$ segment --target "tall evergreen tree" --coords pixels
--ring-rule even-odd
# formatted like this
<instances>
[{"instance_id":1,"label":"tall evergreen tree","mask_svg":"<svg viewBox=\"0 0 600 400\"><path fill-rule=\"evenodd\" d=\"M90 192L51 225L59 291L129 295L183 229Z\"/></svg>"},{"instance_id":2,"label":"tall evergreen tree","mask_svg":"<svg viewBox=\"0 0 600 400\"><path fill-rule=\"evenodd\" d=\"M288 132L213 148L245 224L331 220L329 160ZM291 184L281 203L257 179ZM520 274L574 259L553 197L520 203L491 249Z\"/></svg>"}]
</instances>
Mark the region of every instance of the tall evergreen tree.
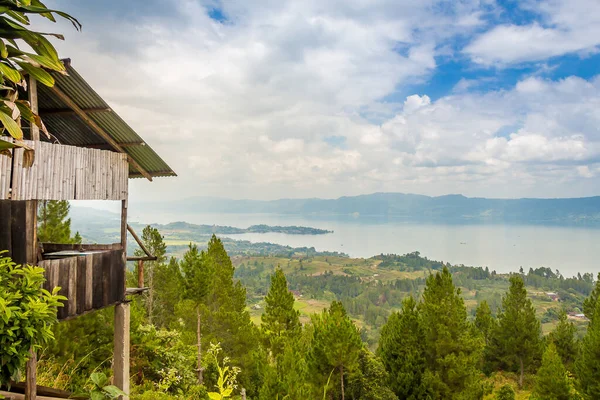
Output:
<instances>
[{"instance_id":1,"label":"tall evergreen tree","mask_svg":"<svg viewBox=\"0 0 600 400\"><path fill-rule=\"evenodd\" d=\"M416 301L410 296L403 301L401 311L392 313L389 317L387 323L382 327L377 352L388 374L388 385L399 398L411 400L424 398L426 390L422 380L425 369L425 350L424 333L421 325Z\"/></svg>"},{"instance_id":2,"label":"tall evergreen tree","mask_svg":"<svg viewBox=\"0 0 600 400\"><path fill-rule=\"evenodd\" d=\"M363 347L359 355L358 362L358 366L353 374L350 375L348 385L349 386L348 393L350 398L355 399L384 400L398 400L398 398L387 385L388 379L388 375L381 361L376 357L367 349Z\"/></svg>"},{"instance_id":3,"label":"tall evergreen tree","mask_svg":"<svg viewBox=\"0 0 600 400\"><path fill-rule=\"evenodd\" d=\"M166 245L163 237L157 229L148 225L142 230L141 240L148 251L157 258L155 261L147 261L143 263L144 273L144 285L149 288L145 301L146 309L149 322L152 323L156 312L155 307L156 287L161 286L163 282L158 285L155 279L155 272L158 267L163 267L166 260ZM140 249L135 249L135 256L145 256L146 254ZM139 268L139 263L135 268Z\"/></svg>"},{"instance_id":4,"label":"tall evergreen tree","mask_svg":"<svg viewBox=\"0 0 600 400\"><path fill-rule=\"evenodd\" d=\"M600 399L600 318L593 318L589 323L586 334L582 341L579 355L575 363L575 370L579 382L580 392L587 399ZM594 315L600 315L600 301L597 301Z\"/></svg>"},{"instance_id":5,"label":"tall evergreen tree","mask_svg":"<svg viewBox=\"0 0 600 400\"><path fill-rule=\"evenodd\" d=\"M595 286L592 292L589 297L584 300L583 305L583 312L586 317L590 320L592 320L595 312L596 304L600 296L600 272L598 275Z\"/></svg>"},{"instance_id":6,"label":"tall evergreen tree","mask_svg":"<svg viewBox=\"0 0 600 400\"><path fill-rule=\"evenodd\" d=\"M198 348L198 369L199 380L202 381L202 348L203 336L208 340L214 340L220 343L224 353L232 359L232 363L240 367L242 372L239 378L242 383L249 381L249 365L252 361L252 351L257 345L257 328L252 322L246 307L246 291L239 281L234 281L234 268L220 239L213 235L209 242L206 252L200 252L196 246L191 245L180 264L184 283L184 297L194 303L196 310L196 340Z\"/></svg>"},{"instance_id":7,"label":"tall evergreen tree","mask_svg":"<svg viewBox=\"0 0 600 400\"><path fill-rule=\"evenodd\" d=\"M286 277L279 266L271 277L271 286L265 298L265 310L261 317L262 325L262 331L268 347L274 356L276 357L283 352L284 345L286 340L297 335L300 329L299 312L294 309L294 296L288 289Z\"/></svg>"},{"instance_id":8,"label":"tall evergreen tree","mask_svg":"<svg viewBox=\"0 0 600 400\"><path fill-rule=\"evenodd\" d=\"M564 365L568 370L572 370L571 368L578 352L578 348L575 336L576 334L576 328L574 324L568 320L566 310L562 309L559 316L559 321L557 325L547 338L555 345L557 353L558 353Z\"/></svg>"},{"instance_id":9,"label":"tall evergreen tree","mask_svg":"<svg viewBox=\"0 0 600 400\"><path fill-rule=\"evenodd\" d=\"M325 310L320 314L313 315L312 320L314 331L311 359L316 369L321 375L328 376L333 369L339 375L341 399L345 400L345 388L344 375L353 371L356 367L362 344L359 331L347 314L341 302L333 301L329 309Z\"/></svg>"},{"instance_id":10,"label":"tall evergreen tree","mask_svg":"<svg viewBox=\"0 0 600 400\"><path fill-rule=\"evenodd\" d=\"M543 355L541 367L539 369L536 376L536 381L532 396L533 399L548 400L569 400L571 397L571 390L567 372L553 343L550 343Z\"/></svg>"},{"instance_id":11,"label":"tall evergreen tree","mask_svg":"<svg viewBox=\"0 0 600 400\"><path fill-rule=\"evenodd\" d=\"M490 334L493 329L496 322L493 316L490 308L486 300L483 300L478 306L476 310L475 319L475 326L483 336L486 344L488 343L489 338Z\"/></svg>"},{"instance_id":12,"label":"tall evergreen tree","mask_svg":"<svg viewBox=\"0 0 600 400\"><path fill-rule=\"evenodd\" d=\"M196 310L196 334L197 356L197 370L199 383L203 384L203 372L204 368L202 362L202 328L201 307L212 287L212 272L206 260L205 252L200 252L197 246L190 243L187 251L180 262L180 270L182 271L184 286L183 297L192 302Z\"/></svg>"},{"instance_id":13,"label":"tall evergreen tree","mask_svg":"<svg viewBox=\"0 0 600 400\"><path fill-rule=\"evenodd\" d=\"M155 322L162 327L168 327L177 320L175 312L177 304L182 300L184 284L179 264L173 256L168 263L163 263L156 266L154 273L155 291L155 304L154 311L156 315Z\"/></svg>"},{"instance_id":14,"label":"tall evergreen tree","mask_svg":"<svg viewBox=\"0 0 600 400\"><path fill-rule=\"evenodd\" d=\"M71 219L68 217L70 209L70 205L68 201L45 200L39 202L38 213L38 231L37 236L39 242L64 243L81 243L81 237L77 231L75 237L71 237Z\"/></svg>"},{"instance_id":15,"label":"tall evergreen tree","mask_svg":"<svg viewBox=\"0 0 600 400\"><path fill-rule=\"evenodd\" d=\"M428 277L423 295L423 300L419 307L425 336L424 344L426 365L424 381L433 393L432 397L438 399L472 399L481 398L482 390L478 381L478 372L476 366L479 359L483 343L480 337L473 334L473 329L467 318L467 313L460 290L454 286L451 274L446 266L442 271Z\"/></svg>"},{"instance_id":16,"label":"tall evergreen tree","mask_svg":"<svg viewBox=\"0 0 600 400\"><path fill-rule=\"evenodd\" d=\"M497 324L491 335L488 347L488 357L502 368L519 372L519 385L522 387L525 370L530 369L541 356L541 333L540 324L536 317L534 308L527 294L522 277L514 274L510 279L510 287L502 302L502 310L499 315Z\"/></svg>"}]
</instances>

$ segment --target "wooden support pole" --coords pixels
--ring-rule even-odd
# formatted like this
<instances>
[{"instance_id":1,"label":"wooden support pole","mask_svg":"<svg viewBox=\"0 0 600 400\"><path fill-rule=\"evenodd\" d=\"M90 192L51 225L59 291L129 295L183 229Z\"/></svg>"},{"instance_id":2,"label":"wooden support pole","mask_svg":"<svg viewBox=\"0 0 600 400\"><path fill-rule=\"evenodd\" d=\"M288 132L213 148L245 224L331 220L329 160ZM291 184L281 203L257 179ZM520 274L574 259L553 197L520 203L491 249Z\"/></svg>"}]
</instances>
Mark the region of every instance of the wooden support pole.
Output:
<instances>
[{"instance_id":1,"label":"wooden support pole","mask_svg":"<svg viewBox=\"0 0 600 400\"><path fill-rule=\"evenodd\" d=\"M149 257L153 257L153 256L145 246L141 240L131 226L127 224L127 229L133 237L144 253Z\"/></svg>"},{"instance_id":2,"label":"wooden support pole","mask_svg":"<svg viewBox=\"0 0 600 400\"><path fill-rule=\"evenodd\" d=\"M36 353L32 348L30 351L30 358L27 362L26 367L26 377L25 396L25 400L37 400L37 384L36 379L37 357Z\"/></svg>"},{"instance_id":3,"label":"wooden support pole","mask_svg":"<svg viewBox=\"0 0 600 400\"><path fill-rule=\"evenodd\" d=\"M25 215L26 219L25 223L26 253L26 263L32 265L37 265L37 207L38 203L37 200L30 200L25 202ZM25 399L28 400L37 400L37 356L33 348L30 351L30 357L26 364L26 376ZM39 139L39 130L38 132L38 141Z\"/></svg>"},{"instance_id":4,"label":"wooden support pole","mask_svg":"<svg viewBox=\"0 0 600 400\"><path fill-rule=\"evenodd\" d=\"M144 286L144 260L138 260L138 288L143 288Z\"/></svg>"},{"instance_id":5,"label":"wooden support pole","mask_svg":"<svg viewBox=\"0 0 600 400\"><path fill-rule=\"evenodd\" d=\"M113 363L114 385L129 395L130 390L129 377L130 340L130 303L122 303L115 306L114 323L114 355ZM124 400L128 399L128 396L123 396Z\"/></svg>"},{"instance_id":6,"label":"wooden support pole","mask_svg":"<svg viewBox=\"0 0 600 400\"><path fill-rule=\"evenodd\" d=\"M122 147L107 133L90 118L68 95L63 92L55 85L49 89L77 114L83 121L87 125L97 134L105 140L116 150L122 153L126 153ZM128 156L128 162L145 177L152 182L152 176L132 158Z\"/></svg>"},{"instance_id":7,"label":"wooden support pole","mask_svg":"<svg viewBox=\"0 0 600 400\"><path fill-rule=\"evenodd\" d=\"M130 334L130 304L125 302L115 305L114 322L114 344L113 365L114 385L129 395L130 388L129 381ZM121 246L123 250L122 261L126 265L127 255L127 214L128 200L122 200L121 217ZM124 276L122 292L124 299L126 291L126 280ZM124 400L128 399L128 396L123 396Z\"/></svg>"},{"instance_id":8,"label":"wooden support pole","mask_svg":"<svg viewBox=\"0 0 600 400\"><path fill-rule=\"evenodd\" d=\"M37 80L30 75L28 78L28 94L30 105L31 110L34 114L38 114L38 99L37 84ZM31 140L36 141L40 141L40 136L39 127L34 123L30 123L31 128L30 129Z\"/></svg>"}]
</instances>

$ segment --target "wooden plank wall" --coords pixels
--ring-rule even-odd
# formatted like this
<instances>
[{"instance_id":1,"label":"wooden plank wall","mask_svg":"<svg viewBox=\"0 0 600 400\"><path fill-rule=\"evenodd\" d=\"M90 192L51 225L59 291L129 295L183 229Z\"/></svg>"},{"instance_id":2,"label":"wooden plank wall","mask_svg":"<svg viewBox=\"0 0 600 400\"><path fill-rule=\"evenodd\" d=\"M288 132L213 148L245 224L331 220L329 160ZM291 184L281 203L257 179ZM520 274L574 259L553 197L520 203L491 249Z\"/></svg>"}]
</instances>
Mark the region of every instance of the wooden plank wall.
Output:
<instances>
[{"instance_id":1,"label":"wooden plank wall","mask_svg":"<svg viewBox=\"0 0 600 400\"><path fill-rule=\"evenodd\" d=\"M31 167L24 167L23 162L24 149L13 149L13 160L6 156L0 156L0 199L9 199L8 185L12 185L11 200L121 200L126 199L127 195L128 175L129 167L126 154L103 150L53 144L42 142L24 141L27 145L35 149L35 161ZM12 171L5 172L4 163L12 161ZM12 184L9 176L12 172Z\"/></svg>"},{"instance_id":2,"label":"wooden plank wall","mask_svg":"<svg viewBox=\"0 0 600 400\"><path fill-rule=\"evenodd\" d=\"M12 158L7 155L0 155L0 199L4 199L8 198L9 191L10 187L12 167ZM0 137L0 140L4 140L8 141L9 137L3 138ZM7 151L12 154L11 150Z\"/></svg>"},{"instance_id":3,"label":"wooden plank wall","mask_svg":"<svg viewBox=\"0 0 600 400\"><path fill-rule=\"evenodd\" d=\"M58 308L58 320L69 319L82 314L124 301L125 294L123 290L125 275L125 266L122 259L123 252L119 250L112 250L82 256L40 261L39 266L45 268L46 280L44 288L51 292L57 285L61 288L59 294L65 296L68 300L64 302L64 307Z\"/></svg>"},{"instance_id":4,"label":"wooden plank wall","mask_svg":"<svg viewBox=\"0 0 600 400\"><path fill-rule=\"evenodd\" d=\"M24 201L0 200L0 250L8 250L7 255L11 257L17 264L33 264L37 261L36 226L37 202L32 200Z\"/></svg>"}]
</instances>

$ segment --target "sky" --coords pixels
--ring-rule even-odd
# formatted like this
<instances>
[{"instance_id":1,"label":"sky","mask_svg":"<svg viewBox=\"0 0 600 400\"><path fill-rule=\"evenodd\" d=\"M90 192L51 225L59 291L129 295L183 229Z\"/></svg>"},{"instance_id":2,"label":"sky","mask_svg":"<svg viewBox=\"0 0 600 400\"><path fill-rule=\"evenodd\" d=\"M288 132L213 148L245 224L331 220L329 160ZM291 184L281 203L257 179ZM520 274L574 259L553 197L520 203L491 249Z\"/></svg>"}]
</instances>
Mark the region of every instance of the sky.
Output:
<instances>
[{"instance_id":1,"label":"sky","mask_svg":"<svg viewBox=\"0 0 600 400\"><path fill-rule=\"evenodd\" d=\"M600 1L596 0L329 0L47 0L46 5L69 12L84 24L81 33L65 22L52 24L37 20L33 27L63 33L67 40L55 42L61 56L71 58L73 66L178 174L178 178L157 178L153 181L130 180L132 200L166 200L195 196L265 199L304 197L330 198L376 192L399 192L438 195L453 193L484 197L574 197L600 195Z\"/></svg>"}]
</instances>

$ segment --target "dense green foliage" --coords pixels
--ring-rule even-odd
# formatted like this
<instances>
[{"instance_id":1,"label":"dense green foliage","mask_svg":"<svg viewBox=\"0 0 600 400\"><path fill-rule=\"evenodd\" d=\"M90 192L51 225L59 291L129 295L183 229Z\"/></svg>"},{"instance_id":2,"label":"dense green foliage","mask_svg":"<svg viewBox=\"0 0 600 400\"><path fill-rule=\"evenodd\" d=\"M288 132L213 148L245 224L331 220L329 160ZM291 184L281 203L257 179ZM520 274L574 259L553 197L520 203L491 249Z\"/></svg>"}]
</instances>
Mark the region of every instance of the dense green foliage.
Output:
<instances>
[{"instance_id":1,"label":"dense green foliage","mask_svg":"<svg viewBox=\"0 0 600 400\"><path fill-rule=\"evenodd\" d=\"M536 381L532 397L536 399L551 400L567 400L571 399L571 389L569 380L567 376L567 372L553 343L551 343L547 348L543 355L541 366L538 371L536 377Z\"/></svg>"},{"instance_id":2,"label":"dense green foliage","mask_svg":"<svg viewBox=\"0 0 600 400\"><path fill-rule=\"evenodd\" d=\"M514 274L510 279L510 288L503 300L502 310L498 316L498 323L491 334L488 347L487 357L494 367L519 372L520 376L519 385L522 386L524 373L533 369L540 358L542 349L541 344L541 334L540 323L536 317L531 300L527 298L527 294L522 277Z\"/></svg>"},{"instance_id":3,"label":"dense green foliage","mask_svg":"<svg viewBox=\"0 0 600 400\"><path fill-rule=\"evenodd\" d=\"M301 327L299 319L299 312L294 309L294 295L288 290L287 281L282 271L279 267L272 276L270 289L265 299L265 310L261 317L261 323L262 333L266 343L267 348L271 351L275 358L282 353L286 342L297 336Z\"/></svg>"},{"instance_id":4,"label":"dense green foliage","mask_svg":"<svg viewBox=\"0 0 600 400\"><path fill-rule=\"evenodd\" d=\"M57 308L62 305L61 300L67 299L57 294L60 288L55 288L52 294L42 288L45 280L42 268L17 265L9 258L3 256L0 251L0 384L8 384L11 379L15 379L18 373L24 366L30 355L30 350L36 351L54 338L51 328L57 321L56 316Z\"/></svg>"},{"instance_id":5,"label":"dense green foliage","mask_svg":"<svg viewBox=\"0 0 600 400\"><path fill-rule=\"evenodd\" d=\"M511 398L506 382L520 381L523 393L535 388L538 398L544 392L532 378L537 372L537 382L543 382L548 372L562 371L563 381L552 378L554 383L566 382L572 391L566 371L575 372L583 393L594 393L595 338L591 324L584 345L587 356L578 357L577 330L569 318L545 292L527 293L525 281L543 285L543 290L566 286L573 295L560 298L565 309L581 310L585 293L591 294L594 282L586 275L567 280L551 270L539 269L507 277L486 269L445 265L413 253L403 256L381 256L366 260L323 256L316 258L295 256L275 262L263 257L236 258L237 269L225 250L224 242L213 236L204 250L191 244L181 258L167 260L168 249L160 232L148 226L141 235L146 247L159 257L153 264L146 263L146 280L153 290L132 303L131 343L132 399L205 399L209 396L239 396L243 387L248 399L352 399L454 399ZM89 374L98 369L108 373L112 351L112 310L106 310L57 325L60 338L45 350L42 362L49 374L58 372L59 387L80 391L89 387ZM549 318L556 326L546 340L542 339L539 318ZM223 365L236 369L235 386L226 384L229 375ZM498 371L509 371L506 379L496 377ZM134 285L136 277L133 267L128 280ZM60 370L73 368L67 379ZM546 343L553 344L542 361ZM464 289L472 302L468 311ZM301 308L315 303L310 313ZM216 356L210 355L213 348L221 349ZM536 314L533 301L542 309Z\"/></svg>"},{"instance_id":6,"label":"dense green foliage","mask_svg":"<svg viewBox=\"0 0 600 400\"><path fill-rule=\"evenodd\" d=\"M579 380L581 394L587 397L585 399L596 399L600 397L600 318L593 318L590 322L586 334L581 343L581 350L575 364L575 371ZM600 315L600 301L597 300L594 315Z\"/></svg>"},{"instance_id":7,"label":"dense green foliage","mask_svg":"<svg viewBox=\"0 0 600 400\"><path fill-rule=\"evenodd\" d=\"M66 70L54 47L46 36L63 39L62 35L34 31L29 29L31 16L40 16L54 22L57 15L70 21L78 30L81 26L78 21L66 13L48 8L39 0L3 0L0 9L0 16L2 23L2 28L0 32L0 60L0 84L2 88L0 115L1 135L7 134L19 141L23 139L23 132L21 128L21 120L29 122L32 126L36 126L50 138L49 134L39 116L32 112L29 102L19 98L19 88L26 88L25 78L28 74L45 86L54 86L54 79L48 70L62 72ZM0 153L7 148L18 146L23 147L19 142L14 144L4 141L0 141ZM26 150L26 163L31 163L33 159ZM21 50L19 46L26 47Z\"/></svg>"}]
</instances>

